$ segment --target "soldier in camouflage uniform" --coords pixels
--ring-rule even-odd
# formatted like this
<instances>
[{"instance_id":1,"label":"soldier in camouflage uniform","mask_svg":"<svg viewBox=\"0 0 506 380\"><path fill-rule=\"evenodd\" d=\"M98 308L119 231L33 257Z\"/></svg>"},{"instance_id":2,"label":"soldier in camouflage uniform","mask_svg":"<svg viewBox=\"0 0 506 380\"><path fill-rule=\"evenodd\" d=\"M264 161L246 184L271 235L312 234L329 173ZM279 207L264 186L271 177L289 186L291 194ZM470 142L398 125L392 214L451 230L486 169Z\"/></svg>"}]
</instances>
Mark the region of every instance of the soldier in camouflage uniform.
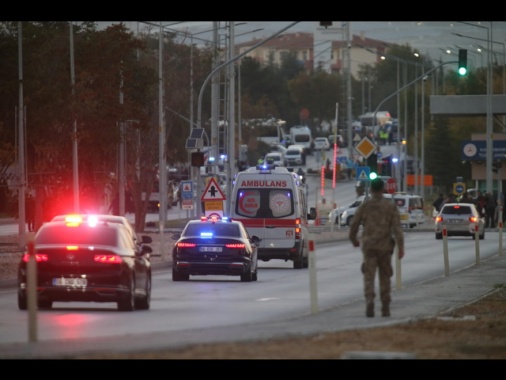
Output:
<instances>
[{"instance_id":1,"label":"soldier in camouflage uniform","mask_svg":"<svg viewBox=\"0 0 506 380\"><path fill-rule=\"evenodd\" d=\"M364 226L361 238L362 242L363 262L361 268L364 278L364 291L366 302L366 317L374 317L375 275L378 269L379 277L380 298L382 303L382 316L386 317L390 316L391 286L391 278L393 271L391 259L395 244L398 246L398 256L400 260L404 255L404 236L401 228L399 211L395 203L391 200L383 197L384 182L380 177L372 180L370 185L371 197L363 202L357 210L352 220L349 232L349 238L354 247L359 247L360 243L357 236L360 225Z\"/></svg>"}]
</instances>

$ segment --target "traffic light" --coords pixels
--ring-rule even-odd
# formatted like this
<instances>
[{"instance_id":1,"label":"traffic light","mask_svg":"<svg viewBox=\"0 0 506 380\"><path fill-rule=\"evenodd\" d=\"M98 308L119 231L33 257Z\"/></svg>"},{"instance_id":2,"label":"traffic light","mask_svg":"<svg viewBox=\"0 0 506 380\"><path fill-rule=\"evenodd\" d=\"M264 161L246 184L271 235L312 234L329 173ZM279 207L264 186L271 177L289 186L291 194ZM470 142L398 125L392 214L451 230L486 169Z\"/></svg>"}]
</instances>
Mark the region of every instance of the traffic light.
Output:
<instances>
[{"instance_id":1,"label":"traffic light","mask_svg":"<svg viewBox=\"0 0 506 380\"><path fill-rule=\"evenodd\" d=\"M370 168L370 172L377 172L377 155L376 153L372 153L367 159L367 164Z\"/></svg>"},{"instance_id":2,"label":"traffic light","mask_svg":"<svg viewBox=\"0 0 506 380\"><path fill-rule=\"evenodd\" d=\"M459 49L458 62L458 71L459 75L463 76L467 74L467 49Z\"/></svg>"},{"instance_id":3,"label":"traffic light","mask_svg":"<svg viewBox=\"0 0 506 380\"><path fill-rule=\"evenodd\" d=\"M204 166L205 160L204 153L202 152L192 152L191 155L191 166L194 167L199 167Z\"/></svg>"},{"instance_id":4,"label":"traffic light","mask_svg":"<svg viewBox=\"0 0 506 380\"><path fill-rule=\"evenodd\" d=\"M378 176L376 172L370 172L369 177L370 180L373 180L377 178Z\"/></svg>"}]
</instances>

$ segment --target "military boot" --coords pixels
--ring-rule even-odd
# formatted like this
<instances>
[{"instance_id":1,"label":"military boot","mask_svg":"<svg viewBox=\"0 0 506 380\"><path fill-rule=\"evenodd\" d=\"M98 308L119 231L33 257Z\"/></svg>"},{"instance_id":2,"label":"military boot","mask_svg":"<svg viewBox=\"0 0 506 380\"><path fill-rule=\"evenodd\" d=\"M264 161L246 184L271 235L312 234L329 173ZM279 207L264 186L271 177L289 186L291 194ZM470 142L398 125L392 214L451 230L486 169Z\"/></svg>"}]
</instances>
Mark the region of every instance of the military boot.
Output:
<instances>
[{"instance_id":1,"label":"military boot","mask_svg":"<svg viewBox=\"0 0 506 380\"><path fill-rule=\"evenodd\" d=\"M372 301L367 301L366 304L366 317L374 317L374 302Z\"/></svg>"},{"instance_id":2,"label":"military boot","mask_svg":"<svg viewBox=\"0 0 506 380\"><path fill-rule=\"evenodd\" d=\"M382 316L385 317L390 317L390 313L389 304L383 304L382 307Z\"/></svg>"}]
</instances>

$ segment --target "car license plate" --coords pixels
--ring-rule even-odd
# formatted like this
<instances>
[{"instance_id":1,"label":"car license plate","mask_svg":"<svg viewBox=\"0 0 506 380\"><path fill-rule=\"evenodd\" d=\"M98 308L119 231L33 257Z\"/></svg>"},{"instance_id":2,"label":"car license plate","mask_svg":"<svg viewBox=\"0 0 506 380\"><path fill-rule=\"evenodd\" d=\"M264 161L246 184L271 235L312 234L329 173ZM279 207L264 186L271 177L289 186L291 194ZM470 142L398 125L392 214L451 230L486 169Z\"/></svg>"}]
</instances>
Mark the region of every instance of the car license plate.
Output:
<instances>
[{"instance_id":1,"label":"car license plate","mask_svg":"<svg viewBox=\"0 0 506 380\"><path fill-rule=\"evenodd\" d=\"M54 286L68 286L79 287L83 287L87 286L87 279L83 278L53 278L52 282Z\"/></svg>"},{"instance_id":2,"label":"car license plate","mask_svg":"<svg viewBox=\"0 0 506 380\"><path fill-rule=\"evenodd\" d=\"M450 219L447 221L451 224L453 224L460 223L460 219Z\"/></svg>"},{"instance_id":3,"label":"car license plate","mask_svg":"<svg viewBox=\"0 0 506 380\"><path fill-rule=\"evenodd\" d=\"M210 247L202 246L204 247L200 247L200 251L203 252L222 252L222 247Z\"/></svg>"}]
</instances>

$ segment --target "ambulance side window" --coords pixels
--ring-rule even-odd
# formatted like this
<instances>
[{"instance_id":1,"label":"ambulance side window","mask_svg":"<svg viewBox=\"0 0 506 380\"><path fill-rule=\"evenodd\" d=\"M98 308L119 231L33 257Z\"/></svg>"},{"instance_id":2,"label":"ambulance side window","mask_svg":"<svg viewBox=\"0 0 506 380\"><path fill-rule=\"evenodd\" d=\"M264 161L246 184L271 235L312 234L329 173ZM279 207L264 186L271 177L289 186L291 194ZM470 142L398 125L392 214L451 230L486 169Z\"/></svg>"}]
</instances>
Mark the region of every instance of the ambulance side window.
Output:
<instances>
[{"instance_id":1,"label":"ambulance side window","mask_svg":"<svg viewBox=\"0 0 506 380\"><path fill-rule=\"evenodd\" d=\"M294 206L293 197L292 191L284 189L282 190L271 190L269 193L269 208L272 212L272 217L283 217L288 216L293 214L293 210Z\"/></svg>"},{"instance_id":2,"label":"ambulance side window","mask_svg":"<svg viewBox=\"0 0 506 380\"><path fill-rule=\"evenodd\" d=\"M260 190L256 189L241 189L237 192L236 209L236 214L247 217L255 217L260 207Z\"/></svg>"}]
</instances>

